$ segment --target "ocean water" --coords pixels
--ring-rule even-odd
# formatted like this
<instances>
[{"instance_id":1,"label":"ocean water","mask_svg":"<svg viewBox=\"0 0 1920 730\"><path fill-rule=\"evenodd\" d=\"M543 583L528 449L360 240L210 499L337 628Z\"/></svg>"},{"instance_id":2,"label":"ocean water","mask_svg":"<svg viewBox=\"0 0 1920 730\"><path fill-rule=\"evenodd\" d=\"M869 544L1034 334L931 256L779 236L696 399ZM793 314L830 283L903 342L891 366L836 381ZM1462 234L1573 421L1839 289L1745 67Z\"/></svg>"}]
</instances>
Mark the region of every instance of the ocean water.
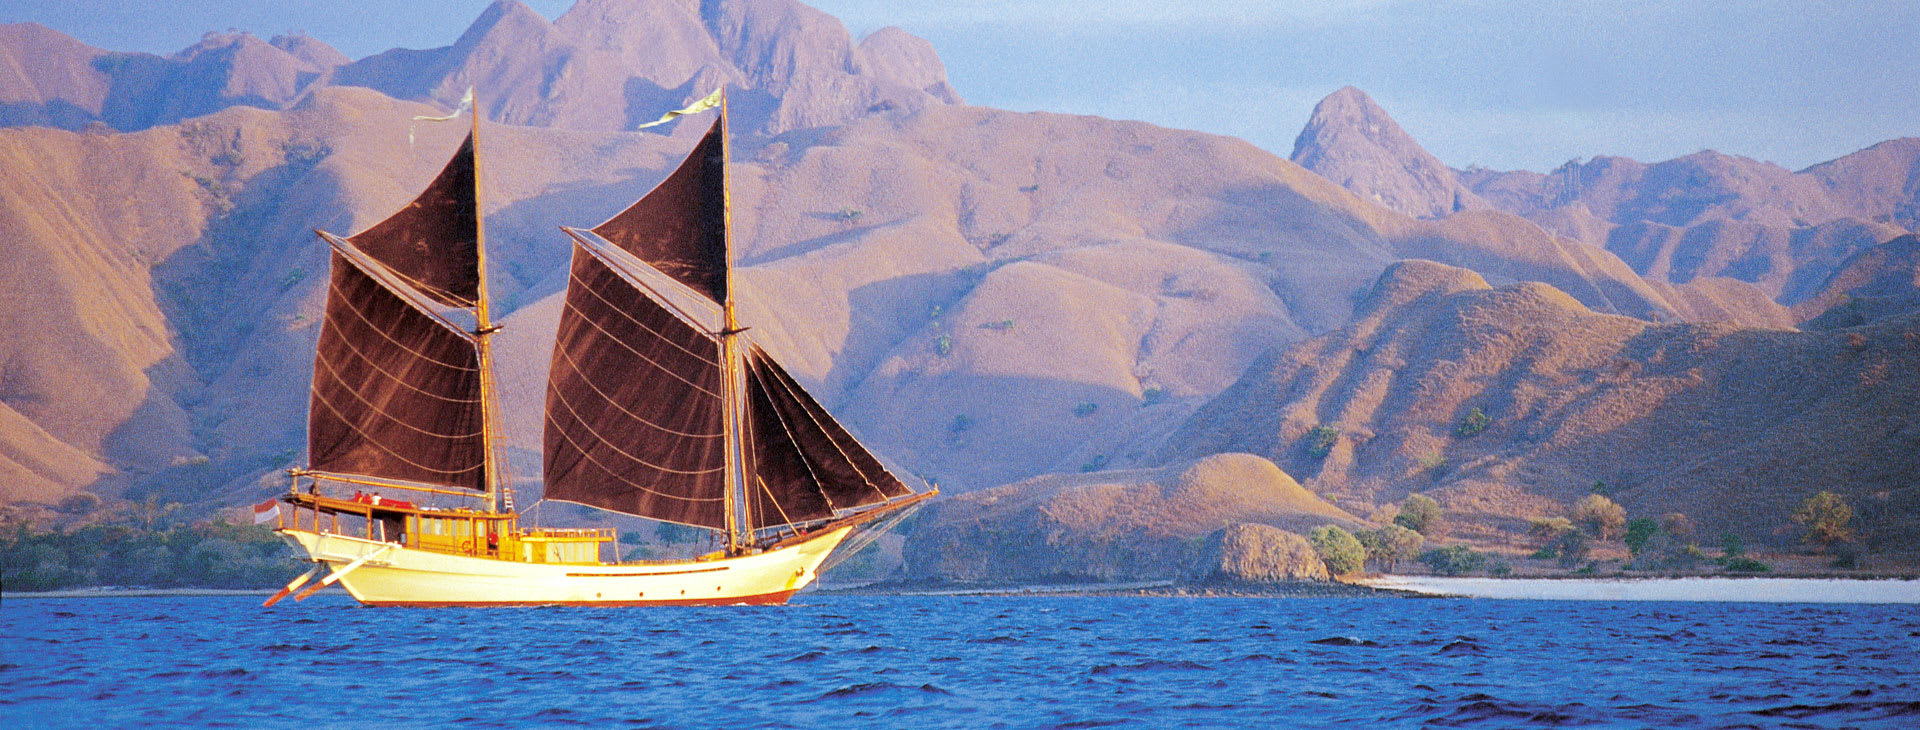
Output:
<instances>
[{"instance_id":1,"label":"ocean water","mask_svg":"<svg viewBox=\"0 0 1920 730\"><path fill-rule=\"evenodd\" d=\"M1561 727L1683 728L1920 727L1920 610L1908 605L1512 601L1483 599L1264 599L1025 596L802 596L787 607L649 608L371 609L333 593L263 611L256 596L6 598L0 610L0 727L533 727L786 728Z\"/></svg>"}]
</instances>

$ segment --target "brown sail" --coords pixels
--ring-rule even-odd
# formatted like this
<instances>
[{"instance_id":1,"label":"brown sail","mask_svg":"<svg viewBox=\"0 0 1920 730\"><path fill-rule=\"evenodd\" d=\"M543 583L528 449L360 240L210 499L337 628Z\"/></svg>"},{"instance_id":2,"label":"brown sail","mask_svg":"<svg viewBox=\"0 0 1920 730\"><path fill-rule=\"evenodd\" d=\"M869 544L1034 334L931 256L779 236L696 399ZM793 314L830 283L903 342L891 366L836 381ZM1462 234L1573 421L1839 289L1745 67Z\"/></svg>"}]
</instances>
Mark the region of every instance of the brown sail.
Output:
<instances>
[{"instance_id":1,"label":"brown sail","mask_svg":"<svg viewBox=\"0 0 1920 730\"><path fill-rule=\"evenodd\" d=\"M728 245L725 228L725 174L724 119L718 119L682 165L638 202L592 230L596 234L717 303L727 302Z\"/></svg>"},{"instance_id":2,"label":"brown sail","mask_svg":"<svg viewBox=\"0 0 1920 730\"><path fill-rule=\"evenodd\" d=\"M726 457L721 353L715 339L677 318L584 247L576 246L550 372L544 441L546 497L678 523L717 528L725 528Z\"/></svg>"},{"instance_id":3,"label":"brown sail","mask_svg":"<svg viewBox=\"0 0 1920 730\"><path fill-rule=\"evenodd\" d=\"M402 298L347 257L335 251L326 311L316 352L309 416L310 469L481 490L487 489L478 353L471 338Z\"/></svg>"},{"instance_id":4,"label":"brown sail","mask_svg":"<svg viewBox=\"0 0 1920 730\"><path fill-rule=\"evenodd\" d=\"M835 511L877 504L912 493L761 348L750 344L746 354L748 423L753 465L749 473L751 525L759 528L832 517Z\"/></svg>"},{"instance_id":5,"label":"brown sail","mask_svg":"<svg viewBox=\"0 0 1920 730\"><path fill-rule=\"evenodd\" d=\"M473 307L478 299L479 223L475 182L475 144L471 134L433 182L404 209L349 239L356 248L376 259L426 295L447 306Z\"/></svg>"}]
</instances>

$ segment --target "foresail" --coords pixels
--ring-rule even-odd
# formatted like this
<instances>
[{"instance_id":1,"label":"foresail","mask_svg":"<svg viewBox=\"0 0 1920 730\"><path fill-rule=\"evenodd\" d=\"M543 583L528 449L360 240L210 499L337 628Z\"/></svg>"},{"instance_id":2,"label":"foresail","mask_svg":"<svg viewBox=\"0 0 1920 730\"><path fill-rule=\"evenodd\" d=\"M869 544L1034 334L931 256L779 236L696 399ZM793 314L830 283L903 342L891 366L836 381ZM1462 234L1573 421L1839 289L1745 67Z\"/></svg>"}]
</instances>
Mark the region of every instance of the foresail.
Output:
<instances>
[{"instance_id":1,"label":"foresail","mask_svg":"<svg viewBox=\"0 0 1920 730\"><path fill-rule=\"evenodd\" d=\"M332 258L331 282L315 358L309 413L309 465L312 470L448 486L485 491L487 485L478 353L472 340L401 298L336 250Z\"/></svg>"},{"instance_id":2,"label":"foresail","mask_svg":"<svg viewBox=\"0 0 1920 730\"><path fill-rule=\"evenodd\" d=\"M756 528L827 518L836 511L866 506L909 495L913 492L892 474L762 349L750 345L746 356L749 440L754 461L750 479L750 517Z\"/></svg>"},{"instance_id":3,"label":"foresail","mask_svg":"<svg viewBox=\"0 0 1920 730\"><path fill-rule=\"evenodd\" d=\"M724 119L717 120L697 146L677 170L636 203L591 231L717 303L726 301L728 255L725 222L725 170L723 134Z\"/></svg>"},{"instance_id":4,"label":"foresail","mask_svg":"<svg viewBox=\"0 0 1920 730\"><path fill-rule=\"evenodd\" d=\"M673 315L583 247L576 246L550 370L544 434L545 497L652 518L703 527L725 528L725 457L722 372L718 342Z\"/></svg>"},{"instance_id":5,"label":"foresail","mask_svg":"<svg viewBox=\"0 0 1920 730\"><path fill-rule=\"evenodd\" d=\"M474 140L471 135L430 185L406 207L376 225L348 239L357 248L406 279L408 283L445 306L473 307L478 299L479 224L475 183L475 161Z\"/></svg>"}]
</instances>

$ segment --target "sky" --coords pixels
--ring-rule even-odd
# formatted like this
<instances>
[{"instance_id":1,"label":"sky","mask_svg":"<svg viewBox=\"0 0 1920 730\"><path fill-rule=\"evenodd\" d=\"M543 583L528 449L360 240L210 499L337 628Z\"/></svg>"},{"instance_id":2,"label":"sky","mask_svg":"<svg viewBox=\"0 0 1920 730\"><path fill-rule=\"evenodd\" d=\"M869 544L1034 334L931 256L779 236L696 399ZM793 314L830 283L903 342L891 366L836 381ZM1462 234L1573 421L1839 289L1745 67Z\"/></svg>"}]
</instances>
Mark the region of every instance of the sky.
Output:
<instances>
[{"instance_id":1,"label":"sky","mask_svg":"<svg viewBox=\"0 0 1920 730\"><path fill-rule=\"evenodd\" d=\"M1342 86L1355 85L1378 101L1416 139L1449 166L1546 171L1570 160L1608 153L1654 162L1710 148L1800 169L1896 137L1920 135L1920 4L1903 0L1775 0L1552 2L1537 0L1105 0L1095 3L1060 0L816 0L810 4L840 18L857 37L893 24L933 42L953 85L972 104L1015 110L1091 114L1237 136L1285 157L1316 101ZM239 29L262 37L302 30L357 59L392 47L430 48L450 44L487 5L488 0L415 0L392 2L289 0L185 0L156 18L151 3L126 0L0 0L0 22L36 21L102 48L169 53L191 44L205 31ZM565 11L572 0L524 0L550 19Z\"/></svg>"}]
</instances>

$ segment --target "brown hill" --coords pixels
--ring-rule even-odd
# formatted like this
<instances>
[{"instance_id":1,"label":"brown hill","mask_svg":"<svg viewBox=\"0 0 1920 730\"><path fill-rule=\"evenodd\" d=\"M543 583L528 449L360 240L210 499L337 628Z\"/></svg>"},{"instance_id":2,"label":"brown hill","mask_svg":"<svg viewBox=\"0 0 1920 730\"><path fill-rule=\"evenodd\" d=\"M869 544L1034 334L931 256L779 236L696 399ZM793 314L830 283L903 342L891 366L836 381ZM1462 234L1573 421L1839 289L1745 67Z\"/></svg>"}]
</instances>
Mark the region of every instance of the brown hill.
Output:
<instances>
[{"instance_id":1,"label":"brown hill","mask_svg":"<svg viewBox=\"0 0 1920 730\"><path fill-rule=\"evenodd\" d=\"M1837 271L1813 294L1796 307L1796 313L1809 329L1831 329L1857 326L1874 320L1920 310L1920 236L1906 235L1857 253L1839 266Z\"/></svg>"},{"instance_id":2,"label":"brown hill","mask_svg":"<svg viewBox=\"0 0 1920 730\"><path fill-rule=\"evenodd\" d=\"M1722 325L1662 325L1593 313L1559 291L1533 282L1492 289L1473 272L1428 262L1396 263L1382 277L1348 327L1269 354L1171 437L1164 455L1175 460L1216 452L1249 452L1270 457L1313 490L1358 515L1417 491L1435 495L1472 537L1493 542L1513 539L1528 517L1553 515L1600 482L1632 515L1688 514L1710 532L1730 531L1779 544L1790 538L1784 517L1807 495L1823 489L1839 492L1869 515L1868 530L1902 551L1915 549L1913 507L1920 504L1920 426L1912 406L1920 391L1920 317L1893 318L1842 332L1757 331ZM1309 444L1320 426L1337 430L1339 437L1322 459ZM1492 419L1483 432L1468 436L1458 427L1476 407Z\"/></svg>"},{"instance_id":3,"label":"brown hill","mask_svg":"<svg viewBox=\"0 0 1920 730\"><path fill-rule=\"evenodd\" d=\"M1294 145L1290 160L1357 194L1403 214L1419 218L1439 218L1464 210L1490 207L1459 181L1456 173L1426 151L1375 102L1359 90L1348 85L1319 101Z\"/></svg>"},{"instance_id":4,"label":"brown hill","mask_svg":"<svg viewBox=\"0 0 1920 730\"><path fill-rule=\"evenodd\" d=\"M926 580L1008 583L1085 580L1103 581L1167 579L1181 576L1198 555L1200 539L1236 523L1266 524L1301 532L1326 523L1357 529L1366 523L1316 497L1267 460L1244 454L1222 454L1163 467L1073 475L1051 475L943 500L918 517L904 549L909 577Z\"/></svg>"},{"instance_id":5,"label":"brown hill","mask_svg":"<svg viewBox=\"0 0 1920 730\"><path fill-rule=\"evenodd\" d=\"M1525 220L1492 211L1419 222L1379 209L1296 166L1231 139L1092 118L941 106L879 113L838 129L793 133L736 147L735 230L742 235L743 307L760 337L827 402L905 467L963 491L1047 472L1135 464L1197 405L1231 383L1264 347L1344 323L1364 285L1395 258L1419 254L1474 266L1501 280L1550 280L1596 307L1654 319L1675 319L1677 308L1603 250L1552 238ZM398 206L434 171L457 128L409 121L431 107L400 103L365 89L319 87L289 112L232 109L184 124L124 136L0 129L21 157L70 147L77 156L122 146L132 162L92 165L56 157L21 166L10 182L26 191L0 202L23 221L65 199L105 209L98 221L25 223L19 246L52 252L71 245L66 226L95 231L86 251L166 244L119 279L83 272L53 277L79 300L131 297L165 314L113 330L156 341L151 353L35 365L36 372L65 373L35 397L98 421L90 436L49 432L118 473L98 489L200 501L269 491L274 469L297 460L323 253L306 229L359 230ZM552 308L540 306L560 285L566 248L551 226L602 221L661 177L691 143L692 124L671 134L586 132L490 125L483 143L486 178L495 290L510 327L502 346L512 441L527 454L535 443ZM99 377L120 383L122 410L94 408L86 394ZM43 163L59 174L23 174ZM122 191L107 202L88 190Z\"/></svg>"}]
</instances>

